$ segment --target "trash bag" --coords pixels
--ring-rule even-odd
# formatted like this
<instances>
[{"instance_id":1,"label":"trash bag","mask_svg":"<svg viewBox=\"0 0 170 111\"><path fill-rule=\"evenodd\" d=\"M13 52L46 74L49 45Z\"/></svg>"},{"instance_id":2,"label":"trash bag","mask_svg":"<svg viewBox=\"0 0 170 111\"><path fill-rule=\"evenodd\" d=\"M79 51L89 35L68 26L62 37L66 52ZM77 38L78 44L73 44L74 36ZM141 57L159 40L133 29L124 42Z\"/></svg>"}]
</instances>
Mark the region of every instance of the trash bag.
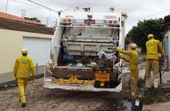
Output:
<instances>
[{"instance_id":1,"label":"trash bag","mask_svg":"<svg viewBox=\"0 0 170 111\"><path fill-rule=\"evenodd\" d=\"M98 55L100 59L106 59L107 55L104 51L101 51L96 54Z\"/></svg>"}]
</instances>

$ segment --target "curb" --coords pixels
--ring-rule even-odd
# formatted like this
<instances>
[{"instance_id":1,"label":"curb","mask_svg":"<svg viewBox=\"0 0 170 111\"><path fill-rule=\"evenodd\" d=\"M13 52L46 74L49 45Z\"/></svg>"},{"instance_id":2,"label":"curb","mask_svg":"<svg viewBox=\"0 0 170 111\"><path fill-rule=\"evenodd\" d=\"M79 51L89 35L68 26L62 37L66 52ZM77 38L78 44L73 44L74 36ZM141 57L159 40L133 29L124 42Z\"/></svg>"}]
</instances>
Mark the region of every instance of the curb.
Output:
<instances>
[{"instance_id":1,"label":"curb","mask_svg":"<svg viewBox=\"0 0 170 111\"><path fill-rule=\"evenodd\" d=\"M3 82L5 83L0 83L0 90L8 89L9 88L18 86L17 85L17 84L16 80L10 80L12 81ZM44 77L44 74L39 74L35 76L36 79ZM32 79L30 75L30 80L29 81L33 80Z\"/></svg>"}]
</instances>

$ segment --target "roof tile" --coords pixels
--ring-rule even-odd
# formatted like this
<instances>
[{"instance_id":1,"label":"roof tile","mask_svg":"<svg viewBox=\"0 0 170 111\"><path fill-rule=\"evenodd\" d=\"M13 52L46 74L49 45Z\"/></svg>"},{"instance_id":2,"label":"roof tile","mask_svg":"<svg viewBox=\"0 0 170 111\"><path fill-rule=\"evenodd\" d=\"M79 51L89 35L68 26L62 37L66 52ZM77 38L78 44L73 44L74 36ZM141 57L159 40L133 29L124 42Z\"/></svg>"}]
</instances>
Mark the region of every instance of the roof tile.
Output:
<instances>
[{"instance_id":1,"label":"roof tile","mask_svg":"<svg viewBox=\"0 0 170 111\"><path fill-rule=\"evenodd\" d=\"M0 29L7 29L12 30L23 31L36 33L47 34L53 35L54 31L53 28L48 27L45 25L41 25L40 23L38 24L32 23L29 21L30 22L26 22L20 21L22 20L18 18L20 17L13 16L15 17L10 16L8 17L8 15L2 16L3 15L1 12L0 16L1 14L0 19ZM10 17L10 20L9 18ZM12 18L14 19L11 19Z\"/></svg>"},{"instance_id":2,"label":"roof tile","mask_svg":"<svg viewBox=\"0 0 170 111\"><path fill-rule=\"evenodd\" d=\"M38 22L25 19L22 18L14 15L8 14L6 13L0 12L0 18L3 18L11 20L23 22L36 25L40 25L45 26L45 24L42 24Z\"/></svg>"}]
</instances>

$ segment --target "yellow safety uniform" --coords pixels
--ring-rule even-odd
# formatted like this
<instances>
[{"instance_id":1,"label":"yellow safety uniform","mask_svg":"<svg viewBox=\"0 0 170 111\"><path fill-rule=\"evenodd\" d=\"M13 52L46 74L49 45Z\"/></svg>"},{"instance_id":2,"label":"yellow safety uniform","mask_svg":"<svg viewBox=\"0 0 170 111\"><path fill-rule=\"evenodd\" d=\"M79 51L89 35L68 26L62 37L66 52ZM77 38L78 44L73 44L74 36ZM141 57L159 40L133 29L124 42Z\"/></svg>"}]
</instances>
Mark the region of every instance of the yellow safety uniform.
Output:
<instances>
[{"instance_id":1,"label":"yellow safety uniform","mask_svg":"<svg viewBox=\"0 0 170 111\"><path fill-rule=\"evenodd\" d=\"M135 50L123 50L119 48L116 48L117 51L124 54L129 56L129 59L126 58L126 61L130 63L130 70L133 70L138 69L138 52Z\"/></svg>"},{"instance_id":2,"label":"yellow safety uniform","mask_svg":"<svg viewBox=\"0 0 170 111\"><path fill-rule=\"evenodd\" d=\"M130 63L130 68L131 72L130 76L130 80L131 94L132 97L136 97L137 95L137 91L138 77L139 70L138 69L138 52L135 50L123 50L119 48L116 48L117 51L124 54L129 56L129 58L119 57Z\"/></svg>"},{"instance_id":3,"label":"yellow safety uniform","mask_svg":"<svg viewBox=\"0 0 170 111\"><path fill-rule=\"evenodd\" d=\"M159 40L151 39L149 39L146 43L146 52L147 50L146 55L146 60L151 59L158 60L159 59L158 54L158 50L163 56L164 54L164 52L163 52L161 44Z\"/></svg>"},{"instance_id":4,"label":"yellow safety uniform","mask_svg":"<svg viewBox=\"0 0 170 111\"><path fill-rule=\"evenodd\" d=\"M20 56L22 57L17 58L15 62L14 69L14 75L17 81L20 95L20 98L22 103L26 103L26 98L25 94L27 83L29 79L30 75L31 72L32 74L32 76L35 77L35 70L33 62L29 57L25 56Z\"/></svg>"},{"instance_id":5,"label":"yellow safety uniform","mask_svg":"<svg viewBox=\"0 0 170 111\"><path fill-rule=\"evenodd\" d=\"M150 39L145 43L146 47L146 87L149 88L151 87L154 82L154 87L157 88L158 88L160 82L159 79L159 61L158 52L160 52L162 56L164 56L164 52L163 52L161 44L159 40L155 40L153 37L152 39ZM152 82L151 75L151 71L153 71L153 76L154 78Z\"/></svg>"}]
</instances>

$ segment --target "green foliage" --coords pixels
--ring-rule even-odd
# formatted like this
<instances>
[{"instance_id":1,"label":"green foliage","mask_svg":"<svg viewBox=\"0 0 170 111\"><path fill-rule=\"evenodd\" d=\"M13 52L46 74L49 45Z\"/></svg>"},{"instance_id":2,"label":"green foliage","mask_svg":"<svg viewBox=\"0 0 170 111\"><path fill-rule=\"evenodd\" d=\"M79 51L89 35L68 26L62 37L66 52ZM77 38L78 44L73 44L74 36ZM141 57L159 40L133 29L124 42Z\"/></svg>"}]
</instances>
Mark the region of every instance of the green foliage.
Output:
<instances>
[{"instance_id":1,"label":"green foliage","mask_svg":"<svg viewBox=\"0 0 170 111\"><path fill-rule=\"evenodd\" d=\"M38 18L34 17L33 18L25 17L24 16L25 19L38 22L41 22Z\"/></svg>"},{"instance_id":2,"label":"green foliage","mask_svg":"<svg viewBox=\"0 0 170 111\"><path fill-rule=\"evenodd\" d=\"M158 93L156 93L157 91L153 89L144 90L145 86L145 80L143 79L139 79L138 82L138 94L141 95L142 99L144 104L151 104L152 103L157 99Z\"/></svg>"},{"instance_id":3,"label":"green foliage","mask_svg":"<svg viewBox=\"0 0 170 111\"><path fill-rule=\"evenodd\" d=\"M154 98L156 98L155 94L150 92L151 91L145 91L143 99L144 104L150 104L154 102Z\"/></svg>"},{"instance_id":4,"label":"green foliage","mask_svg":"<svg viewBox=\"0 0 170 111\"><path fill-rule=\"evenodd\" d=\"M143 79L138 79L138 87L144 87L145 83L145 80Z\"/></svg>"},{"instance_id":5,"label":"green foliage","mask_svg":"<svg viewBox=\"0 0 170 111\"><path fill-rule=\"evenodd\" d=\"M157 39L161 41L163 40L163 33L160 26L163 20L161 18L159 19L152 19L141 21L140 20L137 24L137 26L133 26L131 30L128 33L126 37L126 42L133 42L135 43L144 50L146 49L145 46L145 42L148 40L147 37L148 34L154 34L156 40Z\"/></svg>"}]
</instances>

